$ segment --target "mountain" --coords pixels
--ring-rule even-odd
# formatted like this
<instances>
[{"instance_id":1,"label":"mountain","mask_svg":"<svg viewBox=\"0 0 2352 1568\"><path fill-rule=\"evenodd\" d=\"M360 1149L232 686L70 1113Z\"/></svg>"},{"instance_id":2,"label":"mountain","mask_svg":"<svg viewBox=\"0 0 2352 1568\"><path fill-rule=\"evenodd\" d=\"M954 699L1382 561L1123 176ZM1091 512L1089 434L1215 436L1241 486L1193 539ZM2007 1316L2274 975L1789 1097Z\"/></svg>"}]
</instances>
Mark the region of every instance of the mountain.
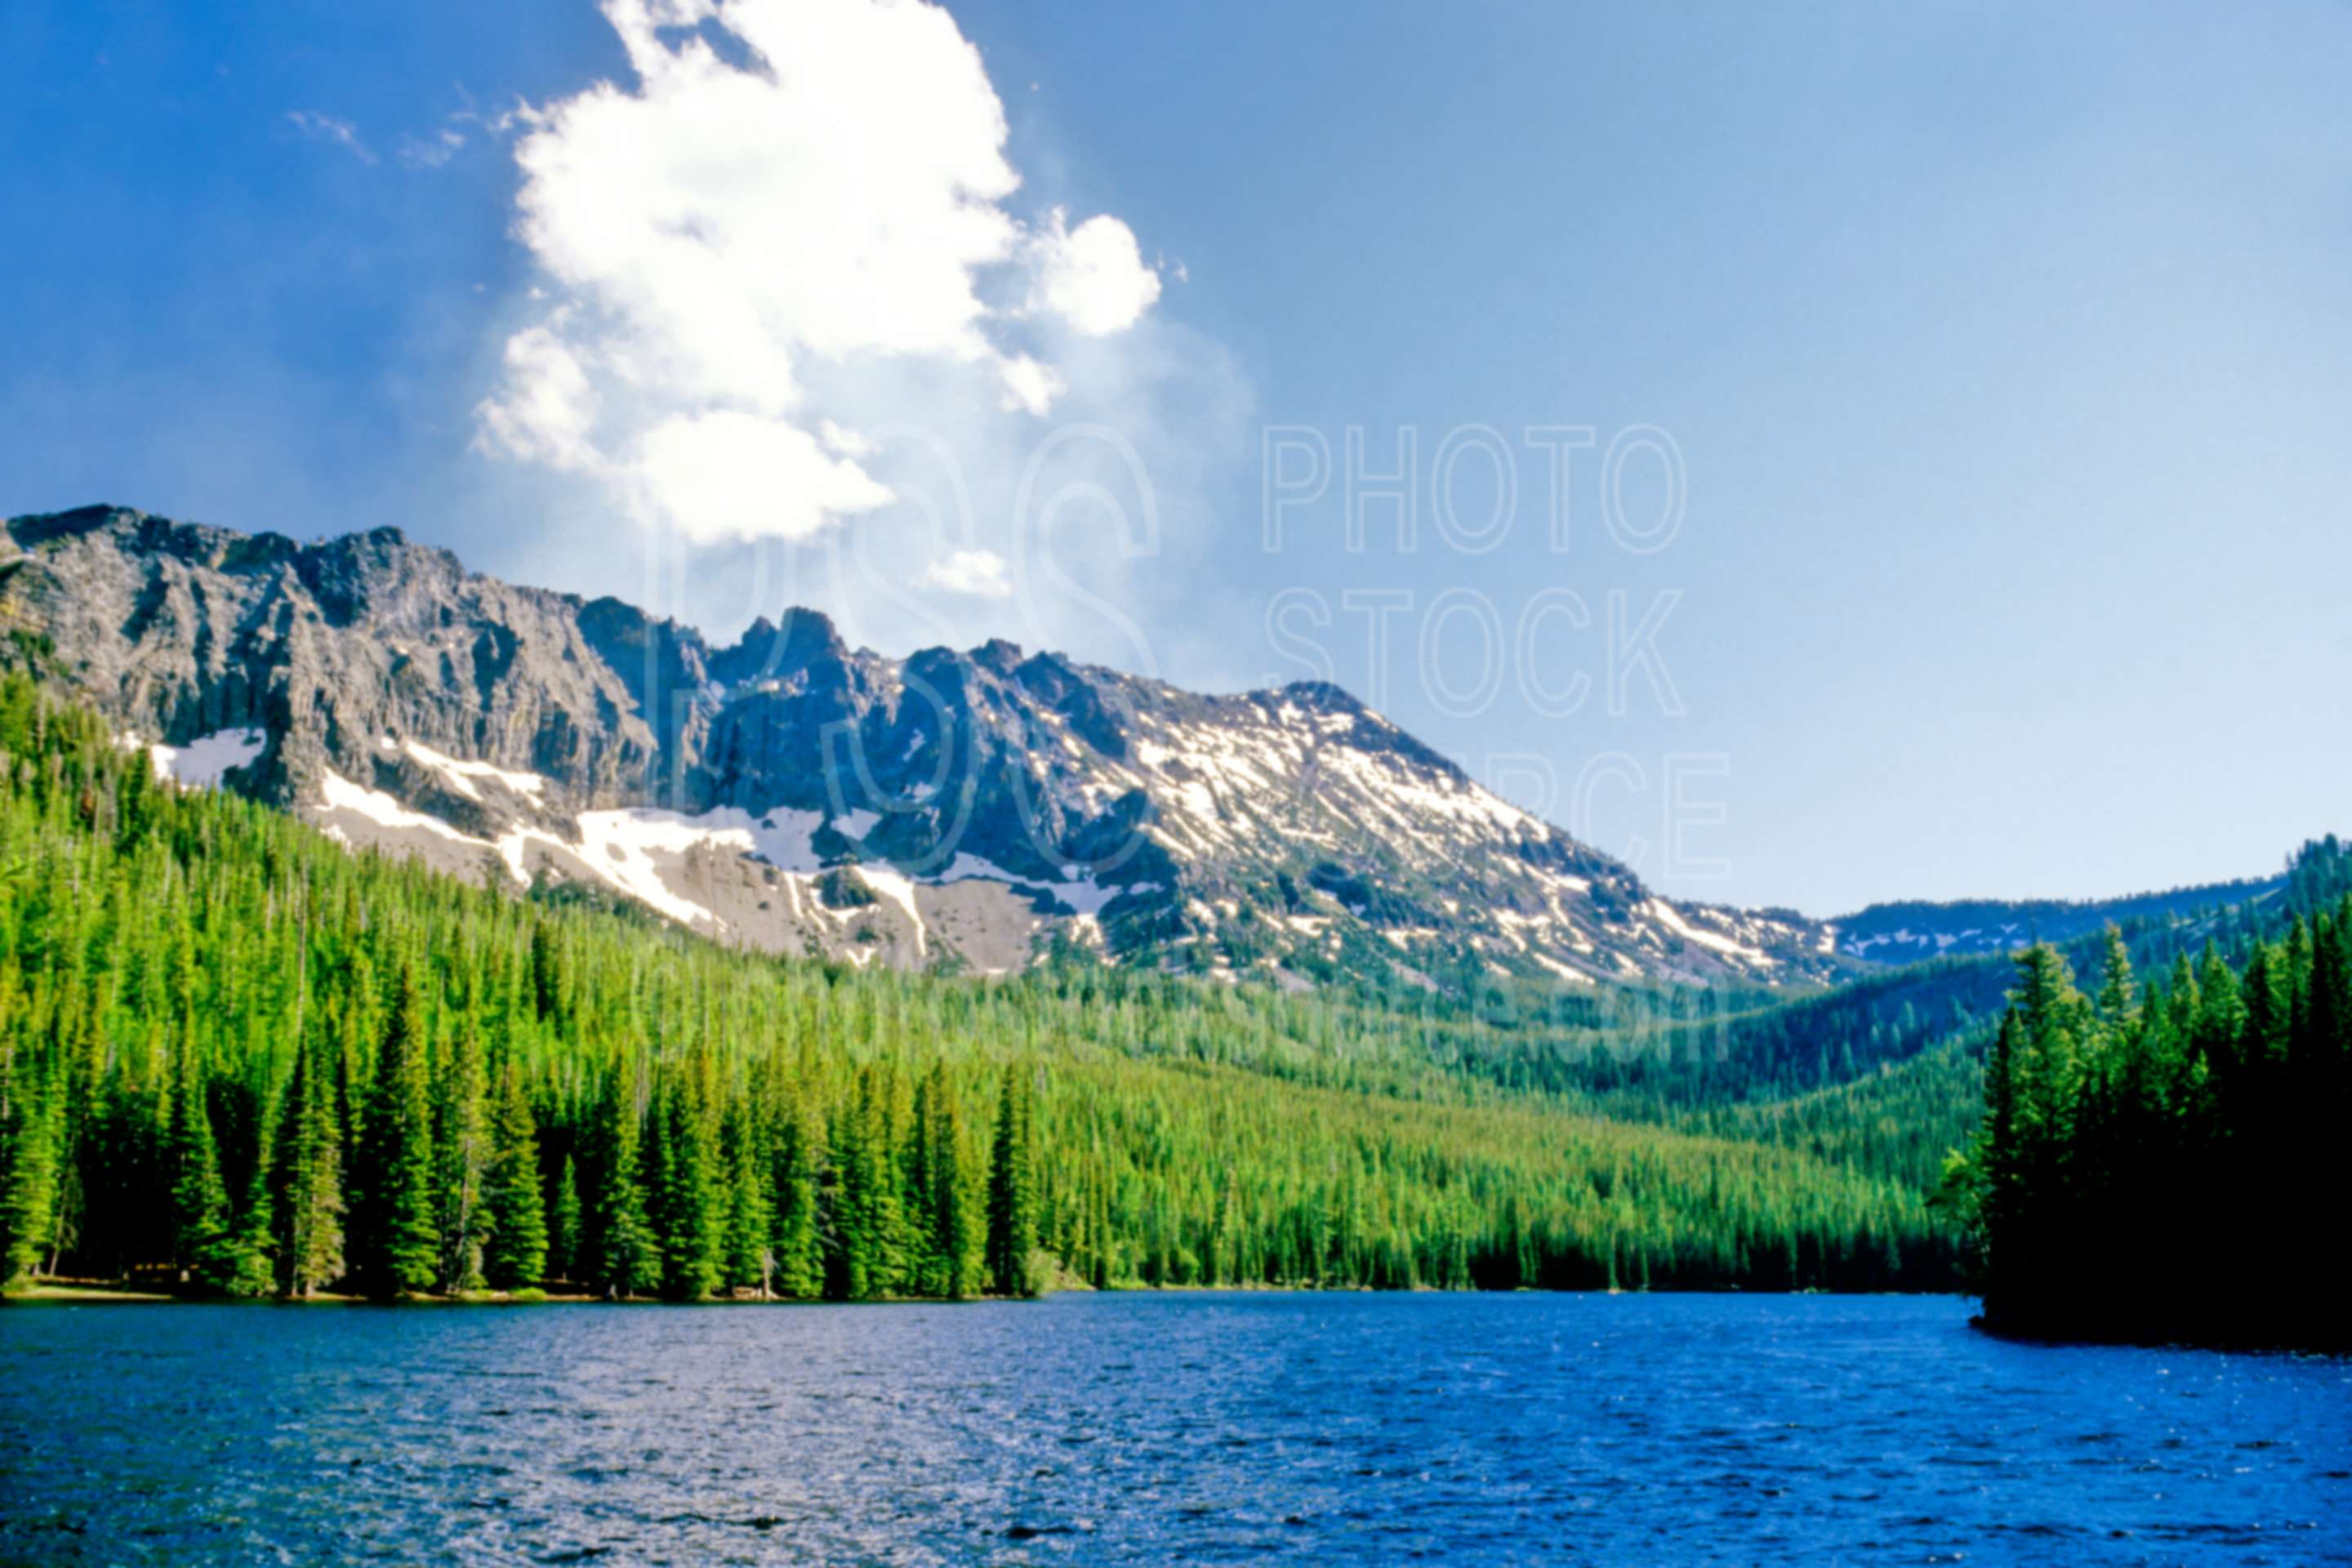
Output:
<instances>
[{"instance_id":1,"label":"mountain","mask_svg":"<svg viewBox=\"0 0 2352 1568\"><path fill-rule=\"evenodd\" d=\"M2289 879L2281 875L2095 900L1966 900L1947 902L1905 901L1876 904L1832 922L1839 952L1881 964L1901 964L1944 957L1964 957L2019 951L2040 940L2061 944L2114 923L2127 927L2153 918L2187 916L2223 908L2257 905L2280 896Z\"/></svg>"},{"instance_id":2,"label":"mountain","mask_svg":"<svg viewBox=\"0 0 2352 1568\"><path fill-rule=\"evenodd\" d=\"M1746 911L1656 896L1627 868L1486 792L1456 765L1333 685L1210 696L998 641L893 658L847 646L823 614L797 608L726 647L621 602L505 584L389 529L306 542L98 507L10 520L0 532L0 624L16 658L102 713L182 783L223 785L287 807L352 847L377 846L478 879L616 892L724 942L898 967L999 973L1075 955L1305 987L1339 979L1457 992L1504 976L1588 986L1618 980L1819 983L1856 968L1832 928L1785 910Z\"/></svg>"}]
</instances>

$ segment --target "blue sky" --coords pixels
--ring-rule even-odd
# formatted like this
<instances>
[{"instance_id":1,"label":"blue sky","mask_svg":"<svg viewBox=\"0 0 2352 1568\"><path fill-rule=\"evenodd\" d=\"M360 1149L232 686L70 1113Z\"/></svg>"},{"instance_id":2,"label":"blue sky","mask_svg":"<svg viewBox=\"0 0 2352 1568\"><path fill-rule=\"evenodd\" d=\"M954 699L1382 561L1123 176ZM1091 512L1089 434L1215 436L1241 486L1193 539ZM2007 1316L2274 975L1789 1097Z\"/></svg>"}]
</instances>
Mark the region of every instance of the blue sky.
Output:
<instances>
[{"instance_id":1,"label":"blue sky","mask_svg":"<svg viewBox=\"0 0 2352 1568\"><path fill-rule=\"evenodd\" d=\"M813 109L791 84L729 120L740 77L762 70L740 9L701 23L709 62L677 68L662 110L613 23L582 0L388 6L14 4L0 13L0 280L12 341L0 368L0 511L100 500L303 536L394 522L499 574L654 604L723 630L797 597L887 652L1002 632L1213 689L1328 671L1479 773L1686 895L1833 913L1884 897L2106 893L2263 871L2305 835L2345 827L2352 577L2352 97L2341 89L2352 17L2341 5L1816 8L1797 21L1739 6L951 6L981 64L962 70L954 32L844 34ZM1340 475L1265 548L1263 429L1315 430L1340 468L1350 425L1382 467L1408 426L1421 443L1418 549L1375 506L1364 550L1346 548ZM1470 554L1437 536L1429 467L1450 430L1501 432L1519 489L1499 544ZM1665 431L1680 457L1680 526L1653 554L1622 549L1600 515L1602 454L1633 427ZM1019 519L1018 475L1053 430L1115 431L1150 478L1158 529L1101 453L1040 472L1118 491L1123 523L1081 506L1050 530ZM861 234L855 194L871 189L902 249L879 257L958 316L880 310L824 342L859 271L818 267L799 236ZM908 170L1001 159L1020 183L991 196L971 294L925 270L941 208ZM761 391L782 357L646 382L646 347L729 342L732 289L788 316L789 395ZM556 342L591 364L601 410L583 458L538 424L501 441L484 408L545 413L546 367L512 345ZM705 272L665 247L608 268L596 244L618 222L695 243L706 222L766 247ZM923 430L970 477L971 514L944 543L919 513L925 486L897 425ZM1639 669L1612 712L1604 644L1612 593L1632 619L1670 605L1649 646L1677 700ZM1533 426L1592 428L1570 467L1570 547L1552 548ZM527 140L551 123L577 178L546 175L548 232L519 230ZM1410 596L1377 671L1348 593ZM1622 472L1629 525L1663 515L1664 468L1636 450ZM668 211L663 174L714 164L710 214ZM599 80L615 83L614 142L561 111ZM1454 472L1459 514L1483 517L1494 497L1476 449ZM761 418L794 436L791 461L722 437ZM1008 132L998 149L955 115L993 94ZM1482 624L1502 635L1491 701L1476 696ZM877 151L909 119L929 141L900 163ZM648 443L666 420L695 433L663 467ZM845 510L770 506L803 479ZM598 156L653 146L635 185ZM779 124L841 158L795 163Z\"/></svg>"}]
</instances>

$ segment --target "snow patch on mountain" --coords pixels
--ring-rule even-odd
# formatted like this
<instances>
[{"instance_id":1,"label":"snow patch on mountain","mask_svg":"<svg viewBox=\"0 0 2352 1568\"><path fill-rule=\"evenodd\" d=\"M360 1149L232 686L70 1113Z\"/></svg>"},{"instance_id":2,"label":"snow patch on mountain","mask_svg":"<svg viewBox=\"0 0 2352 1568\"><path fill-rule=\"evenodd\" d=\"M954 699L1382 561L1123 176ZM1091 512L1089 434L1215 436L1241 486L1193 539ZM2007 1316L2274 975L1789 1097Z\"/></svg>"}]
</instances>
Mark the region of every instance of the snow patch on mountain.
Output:
<instances>
[{"instance_id":1,"label":"snow patch on mountain","mask_svg":"<svg viewBox=\"0 0 2352 1568\"><path fill-rule=\"evenodd\" d=\"M349 812L388 830L425 832L451 841L490 849L490 842L467 836L438 817L406 807L388 794L360 785L328 769L321 774L321 805L329 813Z\"/></svg>"},{"instance_id":2,"label":"snow patch on mountain","mask_svg":"<svg viewBox=\"0 0 2352 1568\"><path fill-rule=\"evenodd\" d=\"M413 740L398 741L387 734L380 739L379 747L385 751L397 751L442 776L455 792L472 801L483 801L478 782L494 782L536 804L543 804L548 781L541 774L506 771L487 763L457 760Z\"/></svg>"},{"instance_id":3,"label":"snow patch on mountain","mask_svg":"<svg viewBox=\"0 0 2352 1568\"><path fill-rule=\"evenodd\" d=\"M267 731L257 727L239 727L215 731L176 747L160 742L145 743L135 731L124 731L116 737L116 744L125 750L146 750L158 782L173 783L188 788L219 787L226 772L250 765L267 750Z\"/></svg>"}]
</instances>

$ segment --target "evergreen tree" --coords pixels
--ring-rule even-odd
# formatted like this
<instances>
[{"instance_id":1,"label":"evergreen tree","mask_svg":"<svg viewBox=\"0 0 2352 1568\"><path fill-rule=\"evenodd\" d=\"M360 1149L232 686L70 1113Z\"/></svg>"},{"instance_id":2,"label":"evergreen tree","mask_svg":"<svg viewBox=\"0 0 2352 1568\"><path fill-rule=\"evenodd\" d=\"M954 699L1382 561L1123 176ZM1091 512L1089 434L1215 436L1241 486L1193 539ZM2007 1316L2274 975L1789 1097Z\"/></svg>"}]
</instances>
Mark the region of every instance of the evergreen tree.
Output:
<instances>
[{"instance_id":1,"label":"evergreen tree","mask_svg":"<svg viewBox=\"0 0 2352 1568\"><path fill-rule=\"evenodd\" d=\"M775 1218L771 1189L772 1162L750 1101L730 1100L721 1128L721 1160L725 1173L727 1212L725 1248L727 1281L736 1287L756 1289L761 1300L774 1295L776 1262L773 1243Z\"/></svg>"},{"instance_id":2,"label":"evergreen tree","mask_svg":"<svg viewBox=\"0 0 2352 1568\"><path fill-rule=\"evenodd\" d=\"M331 1065L321 1061L315 1047L298 1046L295 1071L287 1093L287 1129L280 1138L275 1217L279 1225L278 1253L282 1288L288 1295L305 1299L335 1282L344 1272L342 1169L340 1119Z\"/></svg>"},{"instance_id":3,"label":"evergreen tree","mask_svg":"<svg viewBox=\"0 0 2352 1568\"><path fill-rule=\"evenodd\" d=\"M625 1071L606 1097L598 1154L596 1197L587 1234L586 1282L609 1298L623 1299L659 1287L661 1261L646 1216L639 1168L640 1139L635 1076Z\"/></svg>"},{"instance_id":4,"label":"evergreen tree","mask_svg":"<svg viewBox=\"0 0 2352 1568\"><path fill-rule=\"evenodd\" d=\"M47 1074L32 1070L29 1061L21 1066L13 1041L0 1037L0 1289L17 1289L29 1285L43 1265L45 1251L55 1237L64 1100ZM0 1025L4 1025L9 1009L5 994L0 994Z\"/></svg>"},{"instance_id":5,"label":"evergreen tree","mask_svg":"<svg viewBox=\"0 0 2352 1568\"><path fill-rule=\"evenodd\" d=\"M583 1215L573 1157L568 1152L562 1157L549 1209L549 1245L548 1271L553 1278L568 1280L581 1278L582 1266L580 1261L583 1233Z\"/></svg>"},{"instance_id":6,"label":"evergreen tree","mask_svg":"<svg viewBox=\"0 0 2352 1568\"><path fill-rule=\"evenodd\" d=\"M485 1281L484 1258L490 1221L484 1199L486 1172L494 1155L486 1061L472 1007L467 1007L454 1030L444 1036L435 1075L433 1143L436 1157L435 1207L440 1241L438 1280L443 1291L457 1293L481 1289Z\"/></svg>"},{"instance_id":7,"label":"evergreen tree","mask_svg":"<svg viewBox=\"0 0 2352 1568\"><path fill-rule=\"evenodd\" d=\"M277 1292L277 1239L275 1231L272 1173L273 1156L278 1139L278 1116L265 1098L256 1139L256 1153L232 1236L226 1245L220 1288L231 1296L251 1299L266 1298Z\"/></svg>"},{"instance_id":8,"label":"evergreen tree","mask_svg":"<svg viewBox=\"0 0 2352 1568\"><path fill-rule=\"evenodd\" d=\"M826 1159L816 1121L804 1105L795 1102L782 1122L776 1154L776 1277L778 1292L788 1299L811 1300L823 1293L826 1285L826 1254L821 1225L821 1173Z\"/></svg>"},{"instance_id":9,"label":"evergreen tree","mask_svg":"<svg viewBox=\"0 0 2352 1568\"><path fill-rule=\"evenodd\" d=\"M942 1067L936 1063L915 1085L908 1135L901 1141L902 1159L898 1185L903 1195L905 1253L902 1263L902 1289L911 1294L934 1297L946 1296L947 1258L940 1241L938 1209L940 1192L934 1165L939 1154L935 1095L944 1093Z\"/></svg>"},{"instance_id":10,"label":"evergreen tree","mask_svg":"<svg viewBox=\"0 0 2352 1568\"><path fill-rule=\"evenodd\" d=\"M171 1176L171 1226L173 1258L181 1282L215 1289L223 1288L231 1270L228 1200L219 1165L204 1079L195 1058L194 1047L184 1038L173 1062L173 1092L166 1155Z\"/></svg>"},{"instance_id":11,"label":"evergreen tree","mask_svg":"<svg viewBox=\"0 0 2352 1568\"><path fill-rule=\"evenodd\" d=\"M2111 1026L2125 1026L2137 1011L2137 994L2129 949L2119 928L2111 921L2103 931L2100 970L2101 981L2097 1002L2099 1017Z\"/></svg>"},{"instance_id":12,"label":"evergreen tree","mask_svg":"<svg viewBox=\"0 0 2352 1568\"><path fill-rule=\"evenodd\" d=\"M520 1073L510 1065L501 1075L493 1138L493 1152L485 1181L484 1198L488 1233L482 1265L484 1279L493 1288L509 1290L538 1286L548 1270L549 1232L541 1192L536 1125ZM571 1163L566 1159L563 1174L569 1182ZM576 1221L576 1193L572 1198Z\"/></svg>"},{"instance_id":13,"label":"evergreen tree","mask_svg":"<svg viewBox=\"0 0 2352 1568\"><path fill-rule=\"evenodd\" d=\"M724 1193L717 1182L713 1153L690 1074L667 1075L655 1099L646 1147L646 1184L652 1196L648 1217L660 1261L662 1290L674 1300L697 1300L708 1298L720 1284L724 1258Z\"/></svg>"},{"instance_id":14,"label":"evergreen tree","mask_svg":"<svg viewBox=\"0 0 2352 1568\"><path fill-rule=\"evenodd\" d=\"M975 1205L966 1191L961 1157L962 1140L956 1099L948 1087L943 1066L935 1066L931 1079L929 1170L933 1251L937 1258L936 1293L954 1300L971 1295L975 1288Z\"/></svg>"},{"instance_id":15,"label":"evergreen tree","mask_svg":"<svg viewBox=\"0 0 2352 1568\"><path fill-rule=\"evenodd\" d=\"M1029 1144L1030 1117L1026 1089L1014 1068L1004 1071L1000 1089L990 1168L986 1264L992 1290L1004 1296L1034 1294L1029 1259L1036 1245L1035 1194Z\"/></svg>"},{"instance_id":16,"label":"evergreen tree","mask_svg":"<svg viewBox=\"0 0 2352 1568\"><path fill-rule=\"evenodd\" d=\"M878 1238L874 1234L873 1170L877 1157L867 1143L868 1120L863 1113L862 1096L854 1095L834 1108L826 1144L829 1158L818 1187L821 1221L825 1245L825 1294L833 1300L864 1300L878 1293L875 1277Z\"/></svg>"},{"instance_id":17,"label":"evergreen tree","mask_svg":"<svg viewBox=\"0 0 2352 1568\"><path fill-rule=\"evenodd\" d=\"M852 1098L841 1110L841 1127L834 1142L837 1182L835 1221L837 1252L835 1294L853 1300L887 1296L900 1289L906 1252L900 1180L899 1140L893 1103L895 1075L884 1065L868 1063L859 1068Z\"/></svg>"},{"instance_id":18,"label":"evergreen tree","mask_svg":"<svg viewBox=\"0 0 2352 1568\"><path fill-rule=\"evenodd\" d=\"M440 1266L440 1237L436 1219L436 1169L432 1142L431 1052L420 990L411 963L399 967L394 1003L378 1058L363 1124L360 1173L361 1208L355 1268L372 1293L384 1296L427 1289L434 1284Z\"/></svg>"}]
</instances>

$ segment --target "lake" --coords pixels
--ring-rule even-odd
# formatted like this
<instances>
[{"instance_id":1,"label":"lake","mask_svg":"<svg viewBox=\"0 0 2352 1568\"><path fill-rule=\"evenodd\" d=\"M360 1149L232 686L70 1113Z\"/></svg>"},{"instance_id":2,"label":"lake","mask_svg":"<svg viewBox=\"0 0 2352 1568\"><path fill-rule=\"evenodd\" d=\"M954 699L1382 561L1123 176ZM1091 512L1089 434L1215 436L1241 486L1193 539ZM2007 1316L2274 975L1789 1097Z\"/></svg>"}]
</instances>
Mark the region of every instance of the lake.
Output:
<instances>
[{"instance_id":1,"label":"lake","mask_svg":"<svg viewBox=\"0 0 2352 1568\"><path fill-rule=\"evenodd\" d=\"M2352 1562L2352 1363L2294 1357L2010 1344L1974 1333L1953 1299L1724 1296L1412 1296L1165 1293L959 1306L425 1308L29 1305L0 1310L0 1563L2210 1563Z\"/></svg>"}]
</instances>

